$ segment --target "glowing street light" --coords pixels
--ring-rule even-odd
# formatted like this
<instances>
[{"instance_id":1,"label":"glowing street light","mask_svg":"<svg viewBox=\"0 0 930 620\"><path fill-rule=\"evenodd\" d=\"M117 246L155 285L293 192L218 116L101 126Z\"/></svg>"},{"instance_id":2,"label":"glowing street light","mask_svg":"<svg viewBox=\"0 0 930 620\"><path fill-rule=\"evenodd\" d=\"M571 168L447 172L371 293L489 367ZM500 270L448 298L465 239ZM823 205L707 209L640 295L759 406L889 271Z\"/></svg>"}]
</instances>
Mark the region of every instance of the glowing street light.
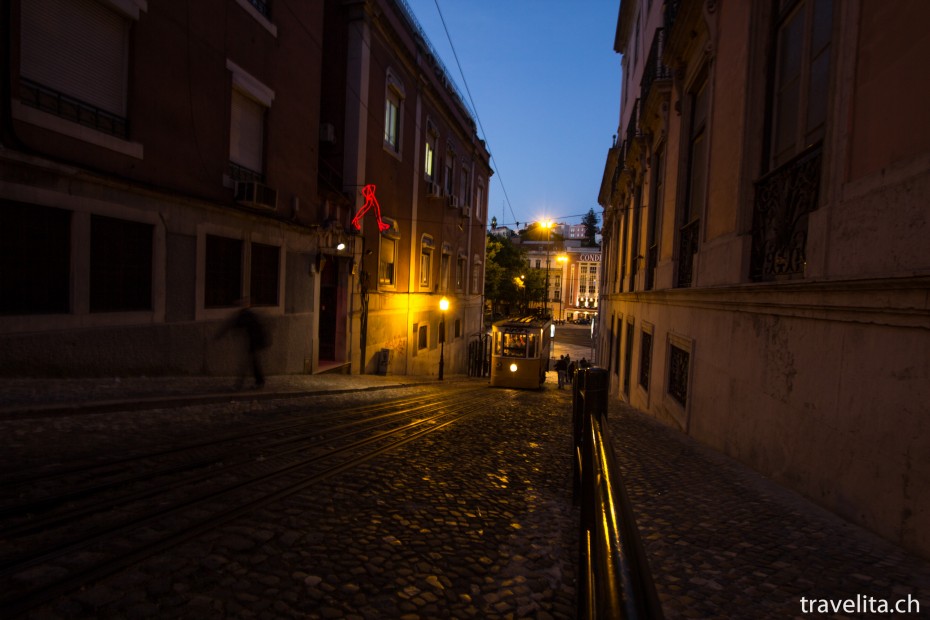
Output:
<instances>
[{"instance_id":1,"label":"glowing street light","mask_svg":"<svg viewBox=\"0 0 930 620\"><path fill-rule=\"evenodd\" d=\"M550 260L549 256L550 250L550 233L555 224L552 220L548 220L540 223L540 226L546 229L547 234L546 245L546 263L545 286L544 312L548 315L549 313L549 280Z\"/></svg>"},{"instance_id":2,"label":"glowing street light","mask_svg":"<svg viewBox=\"0 0 930 620\"><path fill-rule=\"evenodd\" d=\"M562 299L563 301L565 287L564 286L564 266L568 263L568 258L566 254L560 254L556 259L558 263L561 263L560 272L560 283L559 306L559 320L562 320Z\"/></svg>"},{"instance_id":3,"label":"glowing street light","mask_svg":"<svg viewBox=\"0 0 930 620\"><path fill-rule=\"evenodd\" d=\"M449 307L449 300L444 295L439 302L439 308L441 312L440 329L439 327L440 355L438 377L439 380L443 380L444 376L444 352L445 330L445 314Z\"/></svg>"}]
</instances>

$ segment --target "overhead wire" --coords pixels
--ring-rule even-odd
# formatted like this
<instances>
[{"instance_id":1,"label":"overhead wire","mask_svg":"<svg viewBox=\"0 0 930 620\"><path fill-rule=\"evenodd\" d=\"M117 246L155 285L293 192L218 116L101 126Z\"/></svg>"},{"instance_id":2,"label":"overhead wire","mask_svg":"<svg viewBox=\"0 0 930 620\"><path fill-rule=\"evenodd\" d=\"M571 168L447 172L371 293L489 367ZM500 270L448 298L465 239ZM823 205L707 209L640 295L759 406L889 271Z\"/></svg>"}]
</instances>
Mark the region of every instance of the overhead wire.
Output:
<instances>
[{"instance_id":1,"label":"overhead wire","mask_svg":"<svg viewBox=\"0 0 930 620\"><path fill-rule=\"evenodd\" d=\"M505 187L499 166L496 161L488 139L487 134L480 119L477 108L473 98L457 53L444 17L440 8L438 0L434 0L435 5L457 66L477 123L483 136L488 149L491 160L494 165L495 171L509 209L515 222L517 221L510 199Z\"/></svg>"}]
</instances>

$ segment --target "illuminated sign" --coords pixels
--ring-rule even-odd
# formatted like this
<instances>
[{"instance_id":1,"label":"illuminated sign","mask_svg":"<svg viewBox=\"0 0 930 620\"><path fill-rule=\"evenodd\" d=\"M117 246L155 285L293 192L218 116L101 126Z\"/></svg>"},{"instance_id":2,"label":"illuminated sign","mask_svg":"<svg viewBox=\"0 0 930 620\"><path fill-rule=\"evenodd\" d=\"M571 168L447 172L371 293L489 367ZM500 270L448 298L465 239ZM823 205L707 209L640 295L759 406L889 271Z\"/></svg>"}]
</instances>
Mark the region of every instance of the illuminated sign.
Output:
<instances>
[{"instance_id":1,"label":"illuminated sign","mask_svg":"<svg viewBox=\"0 0 930 620\"><path fill-rule=\"evenodd\" d=\"M379 230L383 232L389 229L390 225L386 223L382 220L380 206L375 195L376 186L373 184L367 184L362 189L362 193L366 200L365 204L355 215L351 223L359 231L361 227L360 220L368 211L374 208Z\"/></svg>"}]
</instances>

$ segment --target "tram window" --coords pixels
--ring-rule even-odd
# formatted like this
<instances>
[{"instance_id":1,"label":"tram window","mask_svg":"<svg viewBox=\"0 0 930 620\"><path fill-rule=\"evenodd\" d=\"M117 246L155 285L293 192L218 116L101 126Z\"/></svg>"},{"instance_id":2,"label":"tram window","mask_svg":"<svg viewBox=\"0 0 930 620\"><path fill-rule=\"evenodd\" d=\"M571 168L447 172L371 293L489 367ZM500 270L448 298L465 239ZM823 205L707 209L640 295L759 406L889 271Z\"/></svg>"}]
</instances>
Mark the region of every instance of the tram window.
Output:
<instances>
[{"instance_id":1,"label":"tram window","mask_svg":"<svg viewBox=\"0 0 930 620\"><path fill-rule=\"evenodd\" d=\"M537 342L538 339L536 334L529 335L528 350L528 357L536 357L537 353L536 354Z\"/></svg>"},{"instance_id":2,"label":"tram window","mask_svg":"<svg viewBox=\"0 0 930 620\"><path fill-rule=\"evenodd\" d=\"M526 357L527 339L527 334L511 334L505 333L503 336L503 349L502 354L506 357Z\"/></svg>"}]
</instances>

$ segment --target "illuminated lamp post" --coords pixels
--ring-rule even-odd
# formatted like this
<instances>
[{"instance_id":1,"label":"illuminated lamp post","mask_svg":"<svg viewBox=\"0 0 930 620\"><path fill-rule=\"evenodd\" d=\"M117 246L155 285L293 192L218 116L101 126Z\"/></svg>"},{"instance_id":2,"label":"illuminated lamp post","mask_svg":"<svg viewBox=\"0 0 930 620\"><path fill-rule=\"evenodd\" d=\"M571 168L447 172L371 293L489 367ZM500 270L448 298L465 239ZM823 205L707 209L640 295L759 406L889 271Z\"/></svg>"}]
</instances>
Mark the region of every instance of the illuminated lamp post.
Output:
<instances>
[{"instance_id":1,"label":"illuminated lamp post","mask_svg":"<svg viewBox=\"0 0 930 620\"><path fill-rule=\"evenodd\" d=\"M544 311L547 316L549 313L549 282L550 260L549 256L550 250L550 232L554 224L551 220L548 220L540 224L544 229L545 227L547 233L546 246L546 263L545 286Z\"/></svg>"},{"instance_id":2,"label":"illuminated lamp post","mask_svg":"<svg viewBox=\"0 0 930 620\"><path fill-rule=\"evenodd\" d=\"M567 255L561 254L556 259L558 263L561 263L560 272L560 284L559 307L559 315L558 319L562 321L562 306L564 295L565 288L564 283L564 267L568 260Z\"/></svg>"},{"instance_id":3,"label":"illuminated lamp post","mask_svg":"<svg viewBox=\"0 0 930 620\"><path fill-rule=\"evenodd\" d=\"M445 330L445 314L449 307L449 301L444 295L439 302L439 308L441 312L441 317L439 330L440 352L438 379L443 381L444 375L444 352Z\"/></svg>"}]
</instances>

